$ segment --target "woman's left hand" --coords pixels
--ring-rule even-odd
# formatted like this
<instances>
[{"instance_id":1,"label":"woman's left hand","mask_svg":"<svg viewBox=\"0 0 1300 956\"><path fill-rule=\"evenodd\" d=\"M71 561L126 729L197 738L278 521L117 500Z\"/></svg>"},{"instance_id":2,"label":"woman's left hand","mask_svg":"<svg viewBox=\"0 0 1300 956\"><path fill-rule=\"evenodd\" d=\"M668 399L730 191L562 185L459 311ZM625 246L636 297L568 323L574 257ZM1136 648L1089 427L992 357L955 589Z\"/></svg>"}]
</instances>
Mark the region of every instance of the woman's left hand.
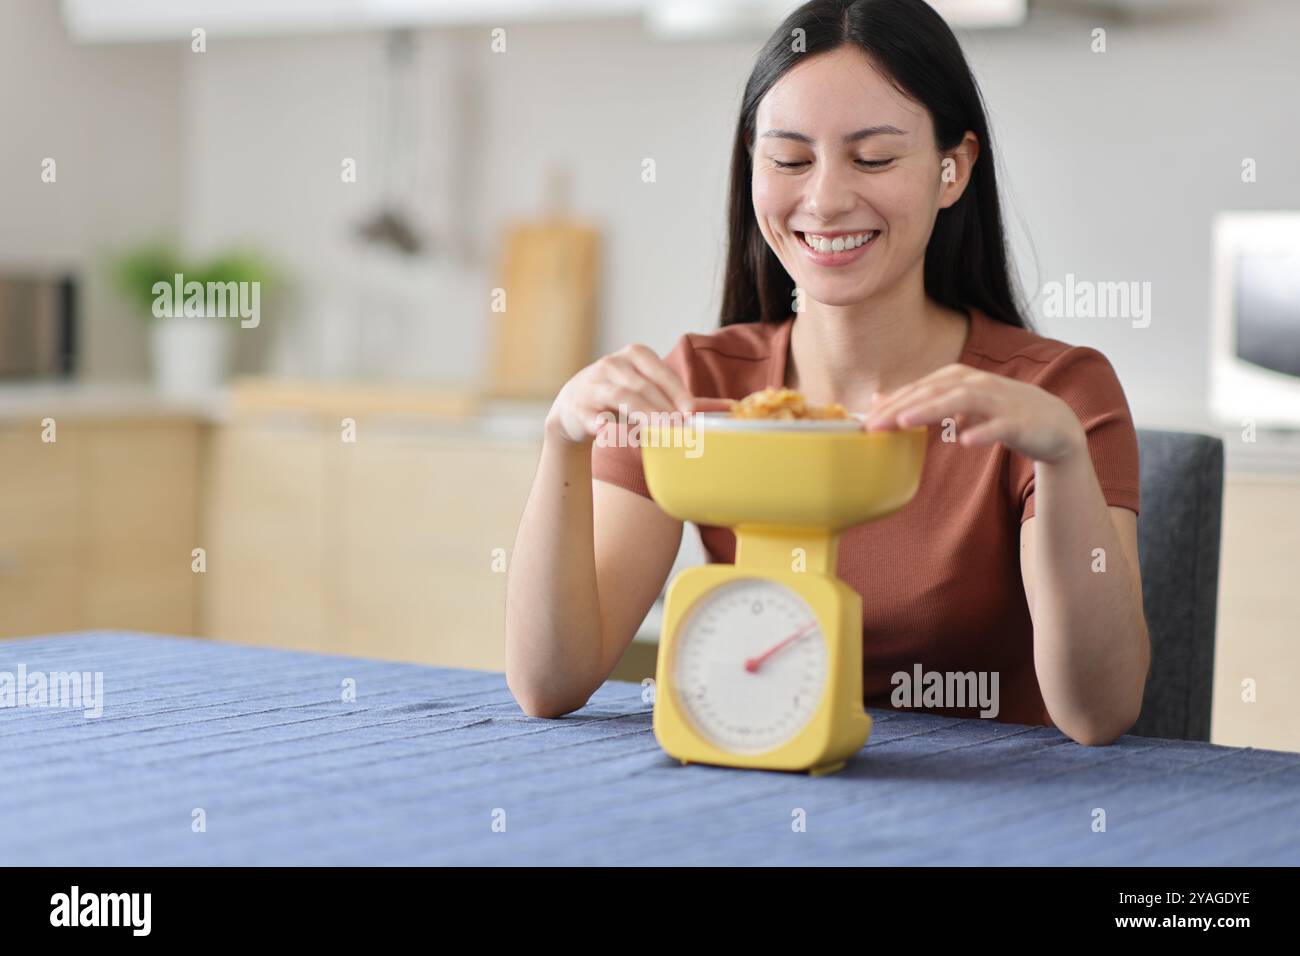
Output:
<instances>
[{"instance_id":1,"label":"woman's left hand","mask_svg":"<svg viewBox=\"0 0 1300 956\"><path fill-rule=\"evenodd\" d=\"M958 443L967 446L989 445L998 441L1035 461L1058 462L1086 449L1086 436L1077 415L1065 401L1037 386L955 362L894 391L877 395L865 422L866 430L904 428L954 419Z\"/></svg>"}]
</instances>

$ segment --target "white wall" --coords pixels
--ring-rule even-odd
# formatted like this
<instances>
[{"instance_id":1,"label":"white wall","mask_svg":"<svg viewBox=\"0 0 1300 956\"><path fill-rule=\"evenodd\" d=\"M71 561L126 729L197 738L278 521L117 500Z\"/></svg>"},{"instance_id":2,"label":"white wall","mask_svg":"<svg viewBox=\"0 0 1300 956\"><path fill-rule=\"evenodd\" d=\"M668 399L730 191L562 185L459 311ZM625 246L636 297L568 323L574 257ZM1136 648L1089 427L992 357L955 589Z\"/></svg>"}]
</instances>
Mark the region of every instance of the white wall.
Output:
<instances>
[{"instance_id":1,"label":"white wall","mask_svg":"<svg viewBox=\"0 0 1300 956\"><path fill-rule=\"evenodd\" d=\"M385 36L373 34L283 40L209 40L207 52L185 57L184 164L186 236L195 249L212 249L231 243L252 243L272 253L294 278L292 294L267 312L259 329L239 333L246 359L287 375L473 381L482 360L481 315L487 310L480 262L465 261L461 221L474 213L465 184L478 160L457 150L448 134L459 120L456 42L447 33L420 36L417 63L419 96L411 100L411 115L419 115L407 166L385 173L385 159L396 154L384 141ZM437 255L416 260L375 252L355 238L355 228L389 197L395 197L433 244ZM343 181L343 160L356 160L356 182Z\"/></svg>"},{"instance_id":2,"label":"white wall","mask_svg":"<svg viewBox=\"0 0 1300 956\"><path fill-rule=\"evenodd\" d=\"M128 239L178 229L181 164L179 152L179 61L174 49L151 45L80 47L68 41L56 4L45 0L5 0L0 5L0 270L80 268L84 279L82 356L87 378L127 378L144 376L147 365L145 323L107 289L103 269L107 252ZM46 156L56 160L56 183L41 182L41 163Z\"/></svg>"}]
</instances>

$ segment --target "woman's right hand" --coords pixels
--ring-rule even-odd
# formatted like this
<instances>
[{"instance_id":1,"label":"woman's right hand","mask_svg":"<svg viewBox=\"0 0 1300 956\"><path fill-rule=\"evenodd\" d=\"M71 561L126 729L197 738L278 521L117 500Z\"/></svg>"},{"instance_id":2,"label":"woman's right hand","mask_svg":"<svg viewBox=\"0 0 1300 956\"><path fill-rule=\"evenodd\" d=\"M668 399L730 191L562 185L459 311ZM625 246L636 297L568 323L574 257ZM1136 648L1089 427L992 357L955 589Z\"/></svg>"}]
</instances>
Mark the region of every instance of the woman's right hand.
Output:
<instances>
[{"instance_id":1,"label":"woman's right hand","mask_svg":"<svg viewBox=\"0 0 1300 956\"><path fill-rule=\"evenodd\" d=\"M546 432L563 441L576 444L592 442L610 414L618 416L621 405L627 413L675 412L684 413L703 411L726 410L730 407L730 400L715 398L697 398L692 396L677 374L651 349L644 345L632 344L601 358L577 373L561 388L546 418Z\"/></svg>"}]
</instances>

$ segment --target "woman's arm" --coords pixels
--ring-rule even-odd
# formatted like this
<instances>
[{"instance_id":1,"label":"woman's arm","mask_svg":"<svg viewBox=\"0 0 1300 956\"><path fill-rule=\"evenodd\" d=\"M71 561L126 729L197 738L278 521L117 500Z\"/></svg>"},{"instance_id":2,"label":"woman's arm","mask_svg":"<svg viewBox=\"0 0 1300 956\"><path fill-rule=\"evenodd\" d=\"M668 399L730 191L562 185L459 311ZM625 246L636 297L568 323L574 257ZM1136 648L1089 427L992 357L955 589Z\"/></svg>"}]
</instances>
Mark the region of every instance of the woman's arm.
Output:
<instances>
[{"instance_id":1,"label":"woman's arm","mask_svg":"<svg viewBox=\"0 0 1300 956\"><path fill-rule=\"evenodd\" d=\"M682 524L663 513L655 502L631 491L591 478L592 445L610 415L694 411L727 406L721 399L694 399L676 371L649 348L634 344L602 358L578 373L562 388L545 420L543 454L521 521L508 571L506 601L506 673L508 686L526 713L533 716L558 716L583 706L614 668L661 589L680 545Z\"/></svg>"},{"instance_id":2,"label":"woman's arm","mask_svg":"<svg viewBox=\"0 0 1300 956\"><path fill-rule=\"evenodd\" d=\"M1103 496L1084 441L1072 453L1054 463L1035 462L1035 516L1026 520L1021 529L1021 569L1034 627L1035 668L1045 704L1055 724L1077 742L1093 745L1110 743L1133 726L1140 713L1150 660L1150 642L1143 608L1136 538L1136 515L1128 509L1109 506Z\"/></svg>"},{"instance_id":3,"label":"woman's arm","mask_svg":"<svg viewBox=\"0 0 1300 956\"><path fill-rule=\"evenodd\" d=\"M1087 434L1071 406L1039 386L954 363L878 399L866 423L868 429L937 423L951 416L958 422L958 443L970 447L1000 442L1035 462L1035 514L1021 526L1021 566L1026 598L1033 619L1035 667L1044 701L1056 726L1084 745L1109 743L1133 725L1139 714L1151 655L1143 610L1136 542L1136 515L1127 509L1109 507L1102 494L1090 456ZM1094 571L1095 549L1103 549L1106 571Z\"/></svg>"},{"instance_id":4,"label":"woman's arm","mask_svg":"<svg viewBox=\"0 0 1300 956\"><path fill-rule=\"evenodd\" d=\"M524 712L535 717L556 717L582 707L615 667L662 587L680 545L682 524L669 517L651 500L607 482L591 480L591 444L576 444L555 436L549 427L539 466L519 528L508 572L506 602L506 673L508 685Z\"/></svg>"}]
</instances>

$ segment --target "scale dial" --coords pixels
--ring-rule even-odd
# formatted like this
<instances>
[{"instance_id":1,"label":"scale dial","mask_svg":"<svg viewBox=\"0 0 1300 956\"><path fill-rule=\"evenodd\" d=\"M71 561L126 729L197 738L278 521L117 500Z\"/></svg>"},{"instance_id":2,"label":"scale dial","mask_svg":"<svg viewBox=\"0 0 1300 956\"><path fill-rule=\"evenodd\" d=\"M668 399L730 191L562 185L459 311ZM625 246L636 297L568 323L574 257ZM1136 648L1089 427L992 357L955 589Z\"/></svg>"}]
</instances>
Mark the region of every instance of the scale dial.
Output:
<instances>
[{"instance_id":1,"label":"scale dial","mask_svg":"<svg viewBox=\"0 0 1300 956\"><path fill-rule=\"evenodd\" d=\"M819 623L809 605L795 592L776 582L750 577L722 584L699 599L682 623L677 636L672 670L678 703L698 734L714 746L731 753L755 754L774 749L794 739L809 723L821 700L827 684L827 645Z\"/></svg>"}]
</instances>

